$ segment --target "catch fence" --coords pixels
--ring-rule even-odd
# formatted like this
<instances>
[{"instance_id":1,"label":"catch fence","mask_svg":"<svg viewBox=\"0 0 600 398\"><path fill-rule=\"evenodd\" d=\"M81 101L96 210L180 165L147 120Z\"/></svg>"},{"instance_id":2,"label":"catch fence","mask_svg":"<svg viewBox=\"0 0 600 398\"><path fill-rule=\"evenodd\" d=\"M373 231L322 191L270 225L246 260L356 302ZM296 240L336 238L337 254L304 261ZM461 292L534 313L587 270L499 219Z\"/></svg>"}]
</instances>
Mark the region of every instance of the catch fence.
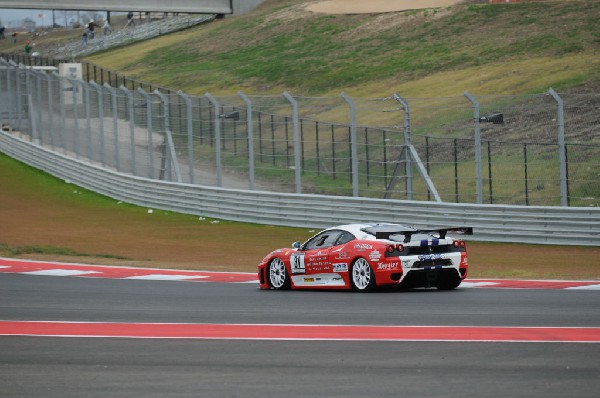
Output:
<instances>
[{"instance_id":1,"label":"catch fence","mask_svg":"<svg viewBox=\"0 0 600 398\"><path fill-rule=\"evenodd\" d=\"M352 98L342 93L339 97L298 97L287 93L272 96L238 95L215 97L211 95L195 96L135 81L87 63L83 63L83 80L74 80L43 71L36 66L57 65L55 60L17 57L0 61L0 118L4 129L43 146L91 163L136 176L200 185L252 190L427 201L554 206L600 206L600 95L557 94L554 90L534 95L502 96L476 96L469 94L446 98L405 98L393 92L376 99Z\"/></svg>"}]
</instances>

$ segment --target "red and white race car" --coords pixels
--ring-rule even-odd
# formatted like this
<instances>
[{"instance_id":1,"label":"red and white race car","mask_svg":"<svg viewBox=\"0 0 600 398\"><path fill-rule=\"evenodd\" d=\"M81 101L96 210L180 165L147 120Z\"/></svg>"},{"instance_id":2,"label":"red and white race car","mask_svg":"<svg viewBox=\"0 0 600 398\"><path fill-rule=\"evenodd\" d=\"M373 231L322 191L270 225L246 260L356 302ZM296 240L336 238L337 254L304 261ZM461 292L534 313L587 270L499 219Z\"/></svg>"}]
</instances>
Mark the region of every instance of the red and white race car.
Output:
<instances>
[{"instance_id":1,"label":"red and white race car","mask_svg":"<svg viewBox=\"0 0 600 398\"><path fill-rule=\"evenodd\" d=\"M275 250L265 257L258 266L258 273L261 289L352 289L363 292L370 291L380 286L392 286L397 285L402 288L433 287L443 290L455 289L467 277L468 269L466 243L462 240L449 237L448 233L472 234L473 230L469 227L420 229L396 224L351 224L338 226L321 231L303 244L295 242L292 248Z\"/></svg>"}]
</instances>

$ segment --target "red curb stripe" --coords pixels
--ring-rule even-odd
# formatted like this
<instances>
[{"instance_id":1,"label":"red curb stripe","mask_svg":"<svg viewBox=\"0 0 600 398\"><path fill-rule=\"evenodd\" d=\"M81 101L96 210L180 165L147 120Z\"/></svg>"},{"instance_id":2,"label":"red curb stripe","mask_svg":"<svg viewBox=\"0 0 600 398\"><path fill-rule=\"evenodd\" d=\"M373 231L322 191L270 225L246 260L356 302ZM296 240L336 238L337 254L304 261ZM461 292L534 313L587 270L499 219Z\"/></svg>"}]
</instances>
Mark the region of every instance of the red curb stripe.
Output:
<instances>
[{"instance_id":1,"label":"red curb stripe","mask_svg":"<svg viewBox=\"0 0 600 398\"><path fill-rule=\"evenodd\" d=\"M444 341L467 342L559 342L582 343L600 343L600 328L560 327L487 327L457 326L375 326L312 325L264 325L242 324L186 324L164 323L102 323L35 321L0 321L0 335L39 336L148 338L228 339L289 340L340 340L363 341Z\"/></svg>"}]
</instances>

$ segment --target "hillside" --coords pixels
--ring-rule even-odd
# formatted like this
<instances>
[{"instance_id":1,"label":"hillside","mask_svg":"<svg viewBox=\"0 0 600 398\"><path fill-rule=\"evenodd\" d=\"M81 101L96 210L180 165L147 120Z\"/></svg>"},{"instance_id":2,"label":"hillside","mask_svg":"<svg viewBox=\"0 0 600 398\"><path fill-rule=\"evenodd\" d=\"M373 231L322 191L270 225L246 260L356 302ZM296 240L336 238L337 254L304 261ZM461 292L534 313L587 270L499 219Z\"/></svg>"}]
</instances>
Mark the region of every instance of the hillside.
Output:
<instances>
[{"instance_id":1,"label":"hillside","mask_svg":"<svg viewBox=\"0 0 600 398\"><path fill-rule=\"evenodd\" d=\"M336 95L343 90L355 96L378 96L392 88L408 96L429 97L460 95L466 90L480 94L508 94L545 91L550 87L565 89L576 87L577 92L597 92L600 85L600 1L586 0L491 5L464 3L444 8L375 14L331 15L307 11L306 6L313 3L300 0L267 0L260 8L245 16L221 19L209 24L123 48L104 52L88 58L93 62L141 80L198 94L208 91L219 94L230 94L240 90L250 93L280 93L284 90L306 95Z\"/></svg>"}]
</instances>

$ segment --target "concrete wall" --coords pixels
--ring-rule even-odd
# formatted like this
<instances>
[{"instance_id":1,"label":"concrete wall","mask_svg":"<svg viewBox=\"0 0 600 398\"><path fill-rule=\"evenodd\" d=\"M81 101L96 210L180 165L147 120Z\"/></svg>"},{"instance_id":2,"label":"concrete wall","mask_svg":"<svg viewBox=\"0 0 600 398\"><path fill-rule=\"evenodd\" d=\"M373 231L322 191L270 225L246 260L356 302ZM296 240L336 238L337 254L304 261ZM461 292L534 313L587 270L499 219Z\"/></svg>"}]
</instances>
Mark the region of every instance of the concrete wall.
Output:
<instances>
[{"instance_id":1,"label":"concrete wall","mask_svg":"<svg viewBox=\"0 0 600 398\"><path fill-rule=\"evenodd\" d=\"M258 6L266 0L232 0L233 5L234 15L241 15L251 11Z\"/></svg>"}]
</instances>

